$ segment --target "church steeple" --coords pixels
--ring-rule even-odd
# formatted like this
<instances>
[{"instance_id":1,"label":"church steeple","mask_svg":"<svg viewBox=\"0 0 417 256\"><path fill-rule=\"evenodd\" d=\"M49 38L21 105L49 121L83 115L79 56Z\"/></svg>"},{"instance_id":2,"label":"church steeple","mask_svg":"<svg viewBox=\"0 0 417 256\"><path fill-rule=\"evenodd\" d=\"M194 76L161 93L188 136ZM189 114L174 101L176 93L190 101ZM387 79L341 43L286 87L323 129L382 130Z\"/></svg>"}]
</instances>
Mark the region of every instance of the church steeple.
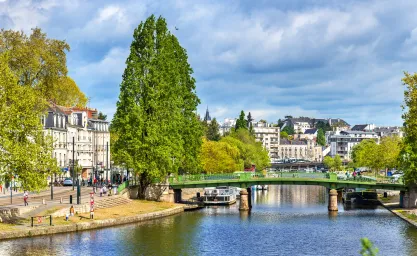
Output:
<instances>
[{"instance_id":1,"label":"church steeple","mask_svg":"<svg viewBox=\"0 0 417 256\"><path fill-rule=\"evenodd\" d=\"M208 107L207 105L206 113L204 119L204 121L208 122L212 120L211 119L209 112Z\"/></svg>"}]
</instances>

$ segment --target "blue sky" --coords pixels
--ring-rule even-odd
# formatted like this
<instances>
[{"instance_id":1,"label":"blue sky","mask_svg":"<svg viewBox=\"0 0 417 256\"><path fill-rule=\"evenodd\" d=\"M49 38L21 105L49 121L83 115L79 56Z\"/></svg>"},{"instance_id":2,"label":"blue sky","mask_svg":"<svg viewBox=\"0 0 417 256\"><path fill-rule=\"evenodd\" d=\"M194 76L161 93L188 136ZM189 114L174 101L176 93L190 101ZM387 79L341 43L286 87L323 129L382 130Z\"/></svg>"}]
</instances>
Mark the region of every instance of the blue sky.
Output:
<instances>
[{"instance_id":1,"label":"blue sky","mask_svg":"<svg viewBox=\"0 0 417 256\"><path fill-rule=\"evenodd\" d=\"M202 115L208 105L213 118L237 117L241 109L252 112L254 118L275 121L285 115L342 118L351 124L364 123L374 123L378 125L401 125L401 106L404 88L401 82L403 71L417 72L417 2L413 0L378 0L374 1L336 0L227 1L221 0L215 1L157 1L153 0L133 1L21 0L0 0L0 27L28 32L34 27L39 26L51 37L68 41L71 47L68 57L69 74L91 99L90 106L100 109L111 117L115 111L121 79L134 28L151 14L165 17L171 30L187 50L197 83L197 91L201 101L199 111Z\"/></svg>"}]
</instances>

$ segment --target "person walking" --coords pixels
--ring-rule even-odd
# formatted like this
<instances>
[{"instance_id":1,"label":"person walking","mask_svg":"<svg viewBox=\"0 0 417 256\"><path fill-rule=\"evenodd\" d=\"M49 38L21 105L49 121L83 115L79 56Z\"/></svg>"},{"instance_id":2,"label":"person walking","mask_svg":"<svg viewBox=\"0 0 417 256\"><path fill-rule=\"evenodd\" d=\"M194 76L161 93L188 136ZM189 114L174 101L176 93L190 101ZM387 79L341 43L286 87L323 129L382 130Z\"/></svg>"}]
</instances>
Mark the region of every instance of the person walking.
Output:
<instances>
[{"instance_id":1,"label":"person walking","mask_svg":"<svg viewBox=\"0 0 417 256\"><path fill-rule=\"evenodd\" d=\"M24 201L24 205L27 206L28 206L28 201L27 203L28 199L28 195L27 191L24 191L23 197Z\"/></svg>"},{"instance_id":2,"label":"person walking","mask_svg":"<svg viewBox=\"0 0 417 256\"><path fill-rule=\"evenodd\" d=\"M70 212L70 216L74 216L75 210L73 206L74 205L71 205Z\"/></svg>"}]
</instances>

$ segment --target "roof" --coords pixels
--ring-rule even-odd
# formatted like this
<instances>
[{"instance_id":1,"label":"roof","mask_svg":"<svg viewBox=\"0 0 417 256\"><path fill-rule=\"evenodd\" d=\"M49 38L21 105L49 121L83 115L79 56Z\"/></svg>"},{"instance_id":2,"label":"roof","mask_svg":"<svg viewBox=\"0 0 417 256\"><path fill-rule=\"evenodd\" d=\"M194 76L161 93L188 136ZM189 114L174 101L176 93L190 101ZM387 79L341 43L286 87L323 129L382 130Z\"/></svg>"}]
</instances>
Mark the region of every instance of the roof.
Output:
<instances>
[{"instance_id":1,"label":"roof","mask_svg":"<svg viewBox=\"0 0 417 256\"><path fill-rule=\"evenodd\" d=\"M305 145L308 143L304 140L295 140L281 139L280 141L280 145Z\"/></svg>"},{"instance_id":2,"label":"roof","mask_svg":"<svg viewBox=\"0 0 417 256\"><path fill-rule=\"evenodd\" d=\"M316 128L311 128L313 129L306 129L304 133L305 134L314 134L318 131L317 130Z\"/></svg>"},{"instance_id":3,"label":"roof","mask_svg":"<svg viewBox=\"0 0 417 256\"><path fill-rule=\"evenodd\" d=\"M349 131L341 131L340 134L369 134L378 135L374 132L366 131L360 131L353 130Z\"/></svg>"},{"instance_id":4,"label":"roof","mask_svg":"<svg viewBox=\"0 0 417 256\"><path fill-rule=\"evenodd\" d=\"M357 125L353 126L351 130L354 131L361 131L365 130L368 125L367 124L363 124L361 125Z\"/></svg>"}]
</instances>

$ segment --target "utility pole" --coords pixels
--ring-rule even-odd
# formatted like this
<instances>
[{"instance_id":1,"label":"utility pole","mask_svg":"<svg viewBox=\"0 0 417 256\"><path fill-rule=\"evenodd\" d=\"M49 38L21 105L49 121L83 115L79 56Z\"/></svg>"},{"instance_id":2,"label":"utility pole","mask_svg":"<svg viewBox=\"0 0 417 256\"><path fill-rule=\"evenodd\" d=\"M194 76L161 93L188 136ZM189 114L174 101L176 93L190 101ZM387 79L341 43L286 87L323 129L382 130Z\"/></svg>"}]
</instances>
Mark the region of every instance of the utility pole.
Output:
<instances>
[{"instance_id":1,"label":"utility pole","mask_svg":"<svg viewBox=\"0 0 417 256\"><path fill-rule=\"evenodd\" d=\"M73 155L72 162L72 179L73 191L74 189L74 176L75 168L74 170L75 166L74 167L75 163L75 136L73 136L72 151Z\"/></svg>"},{"instance_id":2,"label":"utility pole","mask_svg":"<svg viewBox=\"0 0 417 256\"><path fill-rule=\"evenodd\" d=\"M108 160L109 154L109 143L107 140L106 147L106 166L107 170L106 171L106 182L108 182L108 178L109 164L109 160L108 162L109 158Z\"/></svg>"}]
</instances>

